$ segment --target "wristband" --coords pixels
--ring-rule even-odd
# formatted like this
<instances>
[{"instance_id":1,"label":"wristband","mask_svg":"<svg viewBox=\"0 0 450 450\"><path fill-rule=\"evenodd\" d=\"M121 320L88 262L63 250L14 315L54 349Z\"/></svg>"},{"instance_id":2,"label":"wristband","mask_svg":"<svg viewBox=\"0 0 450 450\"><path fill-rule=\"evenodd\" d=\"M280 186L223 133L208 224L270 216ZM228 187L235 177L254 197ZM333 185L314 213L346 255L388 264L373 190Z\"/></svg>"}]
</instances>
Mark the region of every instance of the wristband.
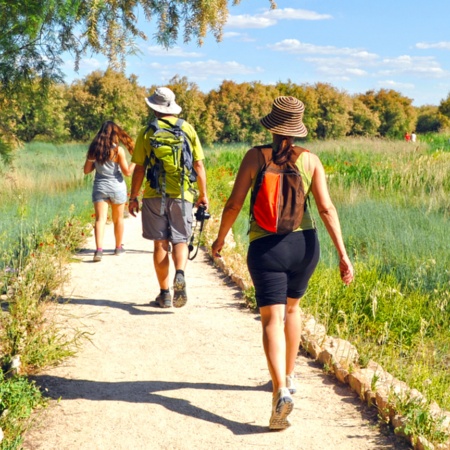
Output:
<instances>
[{"instance_id":1,"label":"wristband","mask_svg":"<svg viewBox=\"0 0 450 450\"><path fill-rule=\"evenodd\" d=\"M133 197L135 198L131 198L129 199L129 203L136 201L137 203L138 199L137 197Z\"/></svg>"}]
</instances>

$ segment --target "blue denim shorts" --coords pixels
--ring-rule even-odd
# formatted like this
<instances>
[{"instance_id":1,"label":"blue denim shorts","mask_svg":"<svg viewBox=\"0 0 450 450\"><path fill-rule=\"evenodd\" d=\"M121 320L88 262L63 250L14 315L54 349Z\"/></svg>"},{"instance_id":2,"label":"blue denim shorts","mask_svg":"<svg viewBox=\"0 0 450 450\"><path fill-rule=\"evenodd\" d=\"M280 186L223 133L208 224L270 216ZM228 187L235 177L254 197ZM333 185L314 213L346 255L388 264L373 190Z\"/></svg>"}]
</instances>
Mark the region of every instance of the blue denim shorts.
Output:
<instances>
[{"instance_id":1,"label":"blue denim shorts","mask_svg":"<svg viewBox=\"0 0 450 450\"><path fill-rule=\"evenodd\" d=\"M106 192L94 190L92 194L92 202L94 203L102 201L109 202L113 204L123 204L127 202L127 192L122 190L123 191L114 191Z\"/></svg>"}]
</instances>

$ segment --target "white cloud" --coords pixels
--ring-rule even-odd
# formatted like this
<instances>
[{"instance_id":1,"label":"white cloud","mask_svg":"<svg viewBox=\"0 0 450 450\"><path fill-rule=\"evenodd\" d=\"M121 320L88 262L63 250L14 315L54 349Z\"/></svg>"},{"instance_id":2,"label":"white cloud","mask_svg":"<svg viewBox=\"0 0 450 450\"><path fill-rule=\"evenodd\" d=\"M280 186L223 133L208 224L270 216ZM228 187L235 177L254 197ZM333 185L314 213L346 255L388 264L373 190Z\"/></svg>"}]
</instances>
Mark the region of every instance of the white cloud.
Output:
<instances>
[{"instance_id":1,"label":"white cloud","mask_svg":"<svg viewBox=\"0 0 450 450\"><path fill-rule=\"evenodd\" d=\"M230 15L227 20L226 27L235 28L266 28L274 25L278 22L274 19L267 18L260 15L255 16L247 15Z\"/></svg>"},{"instance_id":2,"label":"white cloud","mask_svg":"<svg viewBox=\"0 0 450 450\"><path fill-rule=\"evenodd\" d=\"M214 60L208 60L206 61L199 61L195 62L187 61L181 62L174 65L174 69L180 71L190 76L205 78L214 75L219 75L226 76L251 74L263 72L263 69L259 67L250 67L234 61L225 62Z\"/></svg>"},{"instance_id":3,"label":"white cloud","mask_svg":"<svg viewBox=\"0 0 450 450\"><path fill-rule=\"evenodd\" d=\"M450 50L450 42L446 41L440 41L442 42L433 43L429 43L421 42L416 44L416 48L423 49L437 49Z\"/></svg>"},{"instance_id":4,"label":"white cloud","mask_svg":"<svg viewBox=\"0 0 450 450\"><path fill-rule=\"evenodd\" d=\"M378 85L382 87L387 87L385 86L395 89L414 89L415 85L411 83L407 83L399 82L392 80L381 80L377 82L377 86Z\"/></svg>"},{"instance_id":5,"label":"white cloud","mask_svg":"<svg viewBox=\"0 0 450 450\"><path fill-rule=\"evenodd\" d=\"M246 33L234 32L226 32L223 34L223 38L226 39L234 38L242 42L253 42L256 40L253 38L249 37Z\"/></svg>"},{"instance_id":6,"label":"white cloud","mask_svg":"<svg viewBox=\"0 0 450 450\"><path fill-rule=\"evenodd\" d=\"M377 55L361 49L349 48L348 47L340 48L333 46L320 46L302 42L296 39L287 39L268 46L271 50L293 54L310 54L333 55L347 55L361 59L372 59L377 58Z\"/></svg>"},{"instance_id":7,"label":"white cloud","mask_svg":"<svg viewBox=\"0 0 450 450\"><path fill-rule=\"evenodd\" d=\"M239 37L243 35L242 33L238 32L224 32L223 34L223 38L230 38Z\"/></svg>"},{"instance_id":8,"label":"white cloud","mask_svg":"<svg viewBox=\"0 0 450 450\"><path fill-rule=\"evenodd\" d=\"M282 20L325 20L333 18L328 14L320 14L316 12L307 10L300 9L286 8L276 8L278 9L269 10L260 15L271 19Z\"/></svg>"},{"instance_id":9,"label":"white cloud","mask_svg":"<svg viewBox=\"0 0 450 450\"><path fill-rule=\"evenodd\" d=\"M449 75L433 57L414 57L407 55L403 55L396 58L385 58L381 63L381 74L386 75L400 74L405 75L412 75L431 78L439 78Z\"/></svg>"},{"instance_id":10,"label":"white cloud","mask_svg":"<svg viewBox=\"0 0 450 450\"><path fill-rule=\"evenodd\" d=\"M227 20L226 27L233 28L267 28L276 25L281 20L324 20L332 18L332 16L327 14L320 14L313 11L300 9L286 8L284 9L280 9L268 10L260 14L252 15L247 14L243 15L230 15Z\"/></svg>"},{"instance_id":11,"label":"white cloud","mask_svg":"<svg viewBox=\"0 0 450 450\"><path fill-rule=\"evenodd\" d=\"M186 58L187 57L198 58L204 56L200 53L194 52L188 52L177 46L172 48L166 49L162 47L158 46L148 46L147 50L150 56L174 57L182 57Z\"/></svg>"},{"instance_id":12,"label":"white cloud","mask_svg":"<svg viewBox=\"0 0 450 450\"><path fill-rule=\"evenodd\" d=\"M443 69L438 61L433 57L417 57L404 54L394 58L382 58L363 49L345 47L341 48L333 46L319 46L314 44L302 42L296 39L286 39L268 46L271 50L296 55L304 55L304 61L309 62L315 67L316 71L329 77L353 77L376 76L390 77L395 76L418 76L424 78L440 78L450 76L448 72Z\"/></svg>"}]
</instances>

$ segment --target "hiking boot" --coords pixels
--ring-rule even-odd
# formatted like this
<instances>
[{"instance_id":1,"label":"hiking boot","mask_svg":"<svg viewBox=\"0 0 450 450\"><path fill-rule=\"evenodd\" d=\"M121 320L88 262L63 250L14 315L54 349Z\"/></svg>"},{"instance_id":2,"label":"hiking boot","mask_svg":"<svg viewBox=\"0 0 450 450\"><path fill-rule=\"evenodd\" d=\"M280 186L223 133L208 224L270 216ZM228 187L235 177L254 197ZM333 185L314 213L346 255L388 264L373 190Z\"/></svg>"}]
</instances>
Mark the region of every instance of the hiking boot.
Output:
<instances>
[{"instance_id":1,"label":"hiking boot","mask_svg":"<svg viewBox=\"0 0 450 450\"><path fill-rule=\"evenodd\" d=\"M172 305L171 295L170 292L162 292L156 297L155 302L162 308L170 308Z\"/></svg>"},{"instance_id":2,"label":"hiking boot","mask_svg":"<svg viewBox=\"0 0 450 450\"><path fill-rule=\"evenodd\" d=\"M291 394L295 394L297 390L296 387L294 374L292 374L286 376L286 386Z\"/></svg>"},{"instance_id":3,"label":"hiking boot","mask_svg":"<svg viewBox=\"0 0 450 450\"><path fill-rule=\"evenodd\" d=\"M103 252L104 251L95 251L93 259L94 262L100 262L102 260Z\"/></svg>"},{"instance_id":4,"label":"hiking boot","mask_svg":"<svg viewBox=\"0 0 450 450\"><path fill-rule=\"evenodd\" d=\"M285 429L291 425L290 421L288 420L287 416L292 412L294 404L291 396L287 388L280 388L277 394L273 397L272 404L272 413L269 424L269 428L272 430L281 430Z\"/></svg>"},{"instance_id":5,"label":"hiking boot","mask_svg":"<svg viewBox=\"0 0 450 450\"><path fill-rule=\"evenodd\" d=\"M177 308L183 307L187 303L186 286L185 279L183 274L177 272L174 279L174 291L173 306Z\"/></svg>"},{"instance_id":6,"label":"hiking boot","mask_svg":"<svg viewBox=\"0 0 450 450\"><path fill-rule=\"evenodd\" d=\"M125 254L125 249L123 248L123 244L122 246L118 247L115 248L114 255L118 256L123 254L124 252Z\"/></svg>"}]
</instances>

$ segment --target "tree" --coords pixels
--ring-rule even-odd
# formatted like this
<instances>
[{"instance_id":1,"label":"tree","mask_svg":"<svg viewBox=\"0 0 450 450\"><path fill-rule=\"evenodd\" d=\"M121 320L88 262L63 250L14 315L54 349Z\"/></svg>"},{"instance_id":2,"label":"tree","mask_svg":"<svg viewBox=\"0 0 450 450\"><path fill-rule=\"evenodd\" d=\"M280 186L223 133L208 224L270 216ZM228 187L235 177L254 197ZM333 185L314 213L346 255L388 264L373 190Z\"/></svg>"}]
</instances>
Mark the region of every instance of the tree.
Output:
<instances>
[{"instance_id":1,"label":"tree","mask_svg":"<svg viewBox=\"0 0 450 450\"><path fill-rule=\"evenodd\" d=\"M357 97L353 99L353 105L350 114L352 125L351 131L351 135L358 136L373 136L377 134L377 131L380 125L380 120L376 111L373 111L367 106Z\"/></svg>"},{"instance_id":2,"label":"tree","mask_svg":"<svg viewBox=\"0 0 450 450\"><path fill-rule=\"evenodd\" d=\"M331 85L323 83L317 83L315 86L318 102L318 108L319 112L317 120L316 136L321 139L336 138L345 136L350 133L351 127L350 113L352 106L352 100L348 94L339 91Z\"/></svg>"},{"instance_id":3,"label":"tree","mask_svg":"<svg viewBox=\"0 0 450 450\"><path fill-rule=\"evenodd\" d=\"M425 105L418 108L418 114L416 128L417 133L439 132L444 130L450 128L450 116L445 115L441 113L439 107L431 105ZM444 101L440 103L442 105Z\"/></svg>"},{"instance_id":4,"label":"tree","mask_svg":"<svg viewBox=\"0 0 450 450\"><path fill-rule=\"evenodd\" d=\"M220 126L218 130L218 139L222 142L248 142L246 143L259 142L268 138L266 131L262 126L259 121L263 116L269 113L274 99L279 94L274 86L266 86L258 82L246 83L236 83L232 81L226 80L221 85L217 91L212 91L208 94L206 103L215 114L215 119Z\"/></svg>"},{"instance_id":5,"label":"tree","mask_svg":"<svg viewBox=\"0 0 450 450\"><path fill-rule=\"evenodd\" d=\"M200 91L197 84L188 81L186 77L174 76L166 86L170 88L175 93L176 101L182 108L182 117L190 123L195 129L198 134L201 141L206 144L212 143L216 138L219 125L215 120L214 113L210 110L206 104L206 95Z\"/></svg>"},{"instance_id":6,"label":"tree","mask_svg":"<svg viewBox=\"0 0 450 450\"><path fill-rule=\"evenodd\" d=\"M439 115L440 114L444 116L450 120L450 92L445 100L444 98L441 102L438 108Z\"/></svg>"},{"instance_id":7,"label":"tree","mask_svg":"<svg viewBox=\"0 0 450 450\"><path fill-rule=\"evenodd\" d=\"M403 96L398 92L394 90L380 89L377 93L372 90L358 96L358 97L368 108L377 113L380 120L380 125L378 129L379 134L386 137L395 138L403 137L404 133L413 130L416 120L416 112L412 104L412 99Z\"/></svg>"},{"instance_id":8,"label":"tree","mask_svg":"<svg viewBox=\"0 0 450 450\"><path fill-rule=\"evenodd\" d=\"M125 56L137 51L136 38L148 39L146 35L136 26L138 10L142 11L147 21L156 20L158 28L155 38L158 43L168 47L176 43L180 30L186 43L194 38L200 46L206 35L211 32L217 40L221 40L223 27L228 15L228 0L222 0L59 0L0 0L0 88L8 90L19 90L28 82L32 82L36 77L40 80L43 94L51 81L62 81L61 53L69 51L74 55L76 70L82 56L88 51L105 55L108 59L110 67L115 69L125 67ZM0 155L4 153L5 145L13 139L8 130L3 125L0 129ZM272 8L276 7L274 0L269 0ZM240 0L233 0L233 5L240 3Z\"/></svg>"},{"instance_id":9,"label":"tree","mask_svg":"<svg viewBox=\"0 0 450 450\"><path fill-rule=\"evenodd\" d=\"M93 137L104 121L109 120L114 121L132 135L136 135L140 127L145 124L148 113L148 109L145 103L146 89L138 85L136 76L132 76L128 78L122 73L108 68L105 72L97 71L91 73L85 79L76 81L68 88L68 103L66 113L67 125L74 140L86 140Z\"/></svg>"},{"instance_id":10,"label":"tree","mask_svg":"<svg viewBox=\"0 0 450 450\"><path fill-rule=\"evenodd\" d=\"M135 38L147 39L145 33L136 26L138 8L143 13L147 21L156 20L158 31L155 37L157 42L168 48L177 41L181 30L185 42L195 39L200 46L208 32L212 33L217 41L221 40L223 27L228 16L228 0L105 0L101 1L93 0L0 0L0 84L12 86L19 80L27 79L35 73L43 80L60 78L61 52L70 51L75 55L76 67L86 51L106 55L112 68L124 67L126 55L137 50ZM240 3L240 0L233 0L233 5ZM276 6L273 0L269 0L272 7Z\"/></svg>"},{"instance_id":11,"label":"tree","mask_svg":"<svg viewBox=\"0 0 450 450\"><path fill-rule=\"evenodd\" d=\"M40 83L38 79L32 83L28 84L23 87L22 91L16 91L10 94L4 104L8 106L8 119L14 123L14 129L17 136L21 141L29 142L37 137L48 139L54 141L61 141L67 139L69 135L64 123L65 109L67 103L66 96L66 86L62 84L55 84L50 86L46 95L41 95L40 90ZM4 111L0 114L4 117Z\"/></svg>"}]
</instances>

